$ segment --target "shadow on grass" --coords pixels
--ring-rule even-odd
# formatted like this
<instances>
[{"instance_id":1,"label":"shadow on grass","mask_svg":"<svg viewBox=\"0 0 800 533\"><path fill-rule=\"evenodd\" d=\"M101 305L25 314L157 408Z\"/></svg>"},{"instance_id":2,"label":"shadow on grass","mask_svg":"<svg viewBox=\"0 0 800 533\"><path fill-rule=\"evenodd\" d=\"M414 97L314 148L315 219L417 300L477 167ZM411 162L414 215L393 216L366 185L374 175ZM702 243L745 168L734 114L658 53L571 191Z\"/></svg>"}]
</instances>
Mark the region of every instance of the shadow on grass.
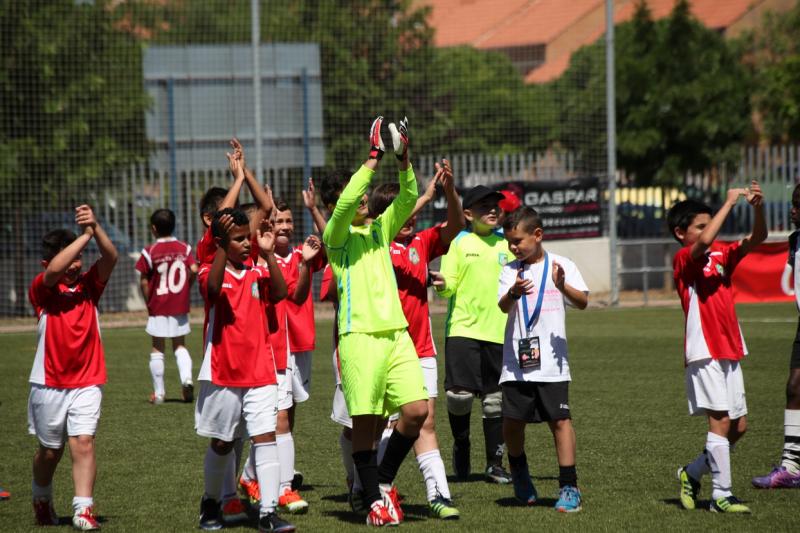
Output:
<instances>
[{"instance_id":1,"label":"shadow on grass","mask_svg":"<svg viewBox=\"0 0 800 533\"><path fill-rule=\"evenodd\" d=\"M447 479L449 483L467 483L482 482L486 482L486 478L485 474L481 473L471 473L465 478L456 477L455 475L448 475Z\"/></svg>"},{"instance_id":2,"label":"shadow on grass","mask_svg":"<svg viewBox=\"0 0 800 533\"><path fill-rule=\"evenodd\" d=\"M667 505L673 506L681 510L685 510L684 509L679 498L669 498L660 500ZM695 506L695 510L708 510L710 506L711 500L697 500Z\"/></svg>"},{"instance_id":3,"label":"shadow on grass","mask_svg":"<svg viewBox=\"0 0 800 533\"><path fill-rule=\"evenodd\" d=\"M326 501L329 501L337 503L348 503L348 493L340 493L342 494L338 494L323 496L319 499Z\"/></svg>"},{"instance_id":4,"label":"shadow on grass","mask_svg":"<svg viewBox=\"0 0 800 533\"><path fill-rule=\"evenodd\" d=\"M515 498L513 497L506 497L495 500L495 501L500 507L546 507L553 508L557 500L553 498L538 498L534 504L529 506L524 504Z\"/></svg>"}]
</instances>

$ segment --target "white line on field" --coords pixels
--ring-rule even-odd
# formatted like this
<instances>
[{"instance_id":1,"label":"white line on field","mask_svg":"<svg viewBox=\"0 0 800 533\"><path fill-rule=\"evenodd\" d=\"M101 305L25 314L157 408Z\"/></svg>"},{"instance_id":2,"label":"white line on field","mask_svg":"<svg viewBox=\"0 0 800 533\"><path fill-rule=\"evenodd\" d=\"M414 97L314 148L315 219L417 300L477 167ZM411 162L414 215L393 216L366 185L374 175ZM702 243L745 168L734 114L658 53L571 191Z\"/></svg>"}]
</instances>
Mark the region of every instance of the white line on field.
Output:
<instances>
[{"instance_id":1,"label":"white line on field","mask_svg":"<svg viewBox=\"0 0 800 533\"><path fill-rule=\"evenodd\" d=\"M797 322L797 318L788 318L783 317L779 318L769 318L747 319L741 319L738 321L746 323L793 323Z\"/></svg>"}]
</instances>

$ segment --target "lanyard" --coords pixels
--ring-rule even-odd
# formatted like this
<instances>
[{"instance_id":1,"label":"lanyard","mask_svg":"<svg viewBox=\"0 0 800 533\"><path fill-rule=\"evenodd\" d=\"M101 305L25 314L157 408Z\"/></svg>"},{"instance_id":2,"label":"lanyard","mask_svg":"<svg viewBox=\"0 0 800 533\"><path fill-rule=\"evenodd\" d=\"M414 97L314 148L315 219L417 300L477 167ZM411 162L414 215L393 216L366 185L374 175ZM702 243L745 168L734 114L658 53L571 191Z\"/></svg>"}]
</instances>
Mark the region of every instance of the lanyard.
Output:
<instances>
[{"instance_id":1,"label":"lanyard","mask_svg":"<svg viewBox=\"0 0 800 533\"><path fill-rule=\"evenodd\" d=\"M525 323L526 327L526 331L530 331L535 322L537 321L541 311L546 284L549 262L549 255L545 252L543 271L542 278L538 293L536 304L534 309L532 315L528 315L527 295L522 295L522 305Z\"/></svg>"}]
</instances>

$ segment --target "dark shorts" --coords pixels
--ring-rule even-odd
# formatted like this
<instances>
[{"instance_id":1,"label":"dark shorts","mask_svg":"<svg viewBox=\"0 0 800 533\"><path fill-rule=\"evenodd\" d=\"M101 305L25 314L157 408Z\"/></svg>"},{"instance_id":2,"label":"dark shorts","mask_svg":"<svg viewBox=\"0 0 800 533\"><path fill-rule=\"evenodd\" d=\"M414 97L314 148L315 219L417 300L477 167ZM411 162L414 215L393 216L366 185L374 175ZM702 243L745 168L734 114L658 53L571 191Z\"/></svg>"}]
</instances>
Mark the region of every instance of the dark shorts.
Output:
<instances>
[{"instance_id":1,"label":"dark shorts","mask_svg":"<svg viewBox=\"0 0 800 533\"><path fill-rule=\"evenodd\" d=\"M460 388L483 395L500 390L499 380L502 367L503 345L464 337L447 337L445 347L445 390Z\"/></svg>"},{"instance_id":2,"label":"dark shorts","mask_svg":"<svg viewBox=\"0 0 800 533\"><path fill-rule=\"evenodd\" d=\"M568 400L569 381L555 382L523 382L513 381L502 383L503 392L502 413L503 417L534 423L571 419Z\"/></svg>"},{"instance_id":3,"label":"dark shorts","mask_svg":"<svg viewBox=\"0 0 800 533\"><path fill-rule=\"evenodd\" d=\"M800 368L800 319L798 319L798 325L796 335L793 344L791 357L790 364L790 369L796 369Z\"/></svg>"}]
</instances>

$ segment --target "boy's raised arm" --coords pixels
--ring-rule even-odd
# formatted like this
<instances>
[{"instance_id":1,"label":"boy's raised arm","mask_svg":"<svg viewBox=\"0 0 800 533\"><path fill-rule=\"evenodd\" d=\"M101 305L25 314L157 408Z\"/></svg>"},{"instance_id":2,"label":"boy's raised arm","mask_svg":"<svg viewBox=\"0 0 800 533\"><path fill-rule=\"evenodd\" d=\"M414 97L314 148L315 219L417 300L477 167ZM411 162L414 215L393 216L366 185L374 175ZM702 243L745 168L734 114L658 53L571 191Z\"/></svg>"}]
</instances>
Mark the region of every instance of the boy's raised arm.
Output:
<instances>
[{"instance_id":1,"label":"boy's raised arm","mask_svg":"<svg viewBox=\"0 0 800 533\"><path fill-rule=\"evenodd\" d=\"M745 197L748 202L753 208L754 214L753 227L750 235L740 241L739 256L743 257L767 239L768 233L763 206L763 194L757 181L753 180L749 189Z\"/></svg>"},{"instance_id":2,"label":"boy's raised arm","mask_svg":"<svg viewBox=\"0 0 800 533\"><path fill-rule=\"evenodd\" d=\"M49 261L44 274L43 284L48 287L55 286L75 259L80 255L82 251L91 239L93 233L93 229L87 227L82 234L77 237L77 239L64 248Z\"/></svg>"},{"instance_id":3,"label":"boy's raised arm","mask_svg":"<svg viewBox=\"0 0 800 533\"><path fill-rule=\"evenodd\" d=\"M691 256L693 260L697 261L701 260L716 238L726 218L738 200L740 196L748 194L747 190L742 188L733 188L727 191L726 201L718 211L712 218L708 225L703 229L697 241L692 245L691 252Z\"/></svg>"},{"instance_id":4,"label":"boy's raised arm","mask_svg":"<svg viewBox=\"0 0 800 533\"><path fill-rule=\"evenodd\" d=\"M408 157L408 121L405 117L396 127L392 122L389 127L393 140L394 149L398 162L398 168L399 192L393 201L379 218L382 222L381 227L386 240L391 242L414 211L418 195L416 178Z\"/></svg>"},{"instance_id":5,"label":"boy's raised arm","mask_svg":"<svg viewBox=\"0 0 800 533\"><path fill-rule=\"evenodd\" d=\"M303 203L310 213L315 227L318 232L322 234L326 228L327 222L322 214L316 204L316 196L313 180L310 176L308 179L308 190L302 190Z\"/></svg>"},{"instance_id":6,"label":"boy's raised arm","mask_svg":"<svg viewBox=\"0 0 800 533\"><path fill-rule=\"evenodd\" d=\"M361 200L368 188L383 152L383 142L380 136L380 128L384 117L380 116L373 121L370 131L371 150L369 158L351 178L349 182L340 195L332 214L323 233L323 241L328 248L342 248L349 235L349 227Z\"/></svg>"},{"instance_id":7,"label":"boy's raised arm","mask_svg":"<svg viewBox=\"0 0 800 533\"><path fill-rule=\"evenodd\" d=\"M100 254L97 264L98 280L103 283L108 280L118 260L118 252L110 239L102 227L97 221L95 216L91 209L88 205L83 205L76 208L76 221L81 228L91 227L94 239L97 243Z\"/></svg>"},{"instance_id":8,"label":"boy's raised arm","mask_svg":"<svg viewBox=\"0 0 800 533\"><path fill-rule=\"evenodd\" d=\"M322 251L322 245L318 237L312 235L307 238L302 247L302 260L298 266L299 273L298 280L293 294L288 296L294 303L299 305L304 303L309 296L311 284L311 277L309 263Z\"/></svg>"},{"instance_id":9,"label":"boy's raised arm","mask_svg":"<svg viewBox=\"0 0 800 533\"><path fill-rule=\"evenodd\" d=\"M221 291L227 259L226 252L218 239L217 248L208 274L206 290L208 301L213 302L217 299ZM234 226L233 219L230 215L226 214L219 217L219 223L227 236Z\"/></svg>"},{"instance_id":10,"label":"boy's raised arm","mask_svg":"<svg viewBox=\"0 0 800 533\"><path fill-rule=\"evenodd\" d=\"M232 208L236 205L243 182L244 184L245 176L241 160L241 153L235 150L233 154L225 153L229 163L229 168L234 178L234 181L232 185L228 190L227 194L218 208L220 210L227 208Z\"/></svg>"},{"instance_id":11,"label":"boy's raised arm","mask_svg":"<svg viewBox=\"0 0 800 533\"><path fill-rule=\"evenodd\" d=\"M275 240L275 235L270 225L265 231L262 231L260 226L257 230L257 237L260 255L266 262L270 276L269 283L269 291L270 301L274 302L278 302L287 297L288 292L287 285L274 255Z\"/></svg>"},{"instance_id":12,"label":"boy's raised arm","mask_svg":"<svg viewBox=\"0 0 800 533\"><path fill-rule=\"evenodd\" d=\"M447 246L465 227L465 220L461 203L455 187L452 170L449 162L444 158L442 169L443 171L440 180L443 186L448 205L448 215L446 224L443 225L440 234L440 238L443 245Z\"/></svg>"}]
</instances>

